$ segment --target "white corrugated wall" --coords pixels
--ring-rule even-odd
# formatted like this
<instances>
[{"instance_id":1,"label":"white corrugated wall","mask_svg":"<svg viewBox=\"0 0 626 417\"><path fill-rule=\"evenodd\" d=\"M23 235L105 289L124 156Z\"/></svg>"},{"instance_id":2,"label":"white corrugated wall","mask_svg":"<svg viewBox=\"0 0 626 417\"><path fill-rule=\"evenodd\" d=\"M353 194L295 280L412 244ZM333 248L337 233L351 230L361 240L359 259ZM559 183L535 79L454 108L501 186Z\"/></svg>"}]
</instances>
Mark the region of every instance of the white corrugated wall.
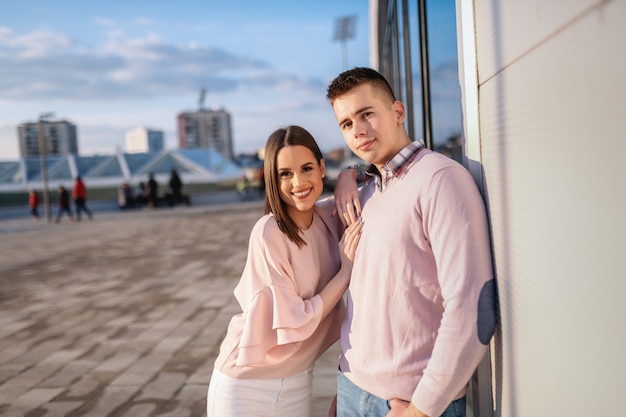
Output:
<instances>
[{"instance_id":1,"label":"white corrugated wall","mask_svg":"<svg viewBox=\"0 0 626 417\"><path fill-rule=\"evenodd\" d=\"M626 384L626 168L626 1L457 0L461 81L464 94L465 136L468 164L483 187L491 221L495 266L499 289L501 322L492 350L493 415L511 417L625 415L622 394Z\"/></svg>"}]
</instances>

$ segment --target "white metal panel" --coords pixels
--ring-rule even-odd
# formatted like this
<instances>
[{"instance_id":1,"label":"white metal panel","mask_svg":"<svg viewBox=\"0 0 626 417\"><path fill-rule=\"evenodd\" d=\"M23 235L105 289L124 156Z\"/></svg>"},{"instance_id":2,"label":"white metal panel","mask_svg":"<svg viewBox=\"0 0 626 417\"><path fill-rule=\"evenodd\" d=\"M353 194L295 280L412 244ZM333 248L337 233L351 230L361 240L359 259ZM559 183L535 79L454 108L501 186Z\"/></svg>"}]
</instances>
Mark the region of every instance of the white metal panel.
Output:
<instances>
[{"instance_id":1,"label":"white metal panel","mask_svg":"<svg viewBox=\"0 0 626 417\"><path fill-rule=\"evenodd\" d=\"M501 317L495 364L496 415L507 417L561 415L576 416L621 414L621 393L626 372L626 331L624 327L626 283L626 193L625 178L626 136L624 132L626 80L626 24L626 1L612 0L562 26L569 19L551 15L542 25L543 39L522 39L531 35L519 27L535 28L536 18L523 13L511 13L524 2L476 0L476 30L479 67L485 59L487 68L505 68L479 88L481 152L492 231L500 301ZM569 5L577 13L583 2L566 2L560 15L571 16ZM490 51L495 45L500 49L499 56ZM490 39L498 26L499 39ZM494 4L501 13L493 13ZM498 60L507 65L493 65Z\"/></svg>"},{"instance_id":2,"label":"white metal panel","mask_svg":"<svg viewBox=\"0 0 626 417\"><path fill-rule=\"evenodd\" d=\"M478 104L478 94L475 33L474 20L474 9L472 1L457 1L456 6L459 77L462 94L462 105L464 125L463 139L464 159L464 164L471 173L482 194L484 191L484 182L481 161ZM492 345L490 351L481 362L472 376L468 398L469 416L486 417L492 417L492 371L491 362Z\"/></svg>"},{"instance_id":3,"label":"white metal panel","mask_svg":"<svg viewBox=\"0 0 626 417\"><path fill-rule=\"evenodd\" d=\"M521 57L586 11L591 7L604 1L592 0L549 0L497 1L476 1L476 25L481 29L477 33L477 41L480 58L478 62L480 84Z\"/></svg>"}]
</instances>

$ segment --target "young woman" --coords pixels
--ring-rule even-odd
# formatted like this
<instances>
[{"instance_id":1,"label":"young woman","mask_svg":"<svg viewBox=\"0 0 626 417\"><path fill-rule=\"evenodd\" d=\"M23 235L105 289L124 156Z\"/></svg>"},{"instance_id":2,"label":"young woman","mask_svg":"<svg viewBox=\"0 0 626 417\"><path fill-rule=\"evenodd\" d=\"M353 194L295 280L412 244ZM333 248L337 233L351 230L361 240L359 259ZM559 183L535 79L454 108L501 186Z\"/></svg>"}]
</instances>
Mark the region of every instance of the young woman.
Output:
<instances>
[{"instance_id":1,"label":"young woman","mask_svg":"<svg viewBox=\"0 0 626 417\"><path fill-rule=\"evenodd\" d=\"M266 143L264 169L266 184L265 214L256 224L251 232L247 262L234 293L243 311L232 318L215 364L207 396L207 417L260 416L309 416L312 390L312 368L316 359L338 339L344 308L341 298L348 285L355 251L360 237L361 224L357 221L347 228L339 242L341 226L337 217L331 218L334 202L316 203L322 193L325 167L319 147L309 132L298 126L290 126L273 132Z\"/></svg>"}]
</instances>

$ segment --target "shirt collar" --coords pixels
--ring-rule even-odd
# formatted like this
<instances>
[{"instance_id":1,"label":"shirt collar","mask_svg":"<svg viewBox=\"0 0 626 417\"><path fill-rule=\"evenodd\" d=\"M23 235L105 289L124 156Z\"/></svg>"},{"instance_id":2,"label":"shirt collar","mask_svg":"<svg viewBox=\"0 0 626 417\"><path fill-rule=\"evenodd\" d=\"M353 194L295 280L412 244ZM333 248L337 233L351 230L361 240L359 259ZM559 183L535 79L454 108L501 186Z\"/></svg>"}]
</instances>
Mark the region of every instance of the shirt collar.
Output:
<instances>
[{"instance_id":1,"label":"shirt collar","mask_svg":"<svg viewBox=\"0 0 626 417\"><path fill-rule=\"evenodd\" d=\"M377 186L380 192L386 187L391 179L398 176L407 169L410 164L421 150L424 149L424 144L420 141L413 141L400 150L396 155L383 166L383 173L379 172L376 166L372 164L368 167L365 174L375 178Z\"/></svg>"}]
</instances>

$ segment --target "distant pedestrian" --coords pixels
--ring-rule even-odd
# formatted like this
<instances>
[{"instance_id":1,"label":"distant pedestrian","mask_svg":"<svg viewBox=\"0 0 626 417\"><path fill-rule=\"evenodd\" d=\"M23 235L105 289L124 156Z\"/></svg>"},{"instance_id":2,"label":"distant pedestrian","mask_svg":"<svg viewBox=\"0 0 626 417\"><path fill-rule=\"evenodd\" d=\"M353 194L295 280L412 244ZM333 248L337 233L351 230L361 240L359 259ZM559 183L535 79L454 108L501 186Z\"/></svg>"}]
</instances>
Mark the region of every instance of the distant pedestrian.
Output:
<instances>
[{"instance_id":1,"label":"distant pedestrian","mask_svg":"<svg viewBox=\"0 0 626 417\"><path fill-rule=\"evenodd\" d=\"M183 185L179 175L176 170L177 169L172 169L170 178L169 183L170 194L168 197L170 207L171 206L182 203L183 201L182 189Z\"/></svg>"},{"instance_id":2,"label":"distant pedestrian","mask_svg":"<svg viewBox=\"0 0 626 417\"><path fill-rule=\"evenodd\" d=\"M60 223L63 213L67 212L68 216L70 219L70 223L74 223L74 218L71 209L69 192L62 185L58 187L58 211L56 219L56 223Z\"/></svg>"},{"instance_id":3,"label":"distant pedestrian","mask_svg":"<svg viewBox=\"0 0 626 417\"><path fill-rule=\"evenodd\" d=\"M73 197L75 202L77 219L79 221L81 221L81 211L84 211L88 216L91 221L92 217L92 212L86 207L87 190L85 185L80 176L77 176L75 182L73 190Z\"/></svg>"},{"instance_id":4,"label":"distant pedestrian","mask_svg":"<svg viewBox=\"0 0 626 417\"><path fill-rule=\"evenodd\" d=\"M36 190L30 188L29 193L29 204L30 212L34 220L39 220L39 217L38 210L40 199L39 201L39 196Z\"/></svg>"},{"instance_id":5,"label":"distant pedestrian","mask_svg":"<svg viewBox=\"0 0 626 417\"><path fill-rule=\"evenodd\" d=\"M118 193L118 204L121 209L129 209L135 207L135 198L132 189L128 183L123 183L121 187L119 188Z\"/></svg>"},{"instance_id":6,"label":"distant pedestrian","mask_svg":"<svg viewBox=\"0 0 626 417\"><path fill-rule=\"evenodd\" d=\"M158 192L158 184L154 177L154 173L150 173L149 175L148 188L148 205L150 208L154 208L157 206Z\"/></svg>"},{"instance_id":7,"label":"distant pedestrian","mask_svg":"<svg viewBox=\"0 0 626 417\"><path fill-rule=\"evenodd\" d=\"M136 202L138 206L146 205L148 201L149 197L149 194L148 189L146 183L142 181L142 182L139 183L137 191Z\"/></svg>"}]
</instances>

